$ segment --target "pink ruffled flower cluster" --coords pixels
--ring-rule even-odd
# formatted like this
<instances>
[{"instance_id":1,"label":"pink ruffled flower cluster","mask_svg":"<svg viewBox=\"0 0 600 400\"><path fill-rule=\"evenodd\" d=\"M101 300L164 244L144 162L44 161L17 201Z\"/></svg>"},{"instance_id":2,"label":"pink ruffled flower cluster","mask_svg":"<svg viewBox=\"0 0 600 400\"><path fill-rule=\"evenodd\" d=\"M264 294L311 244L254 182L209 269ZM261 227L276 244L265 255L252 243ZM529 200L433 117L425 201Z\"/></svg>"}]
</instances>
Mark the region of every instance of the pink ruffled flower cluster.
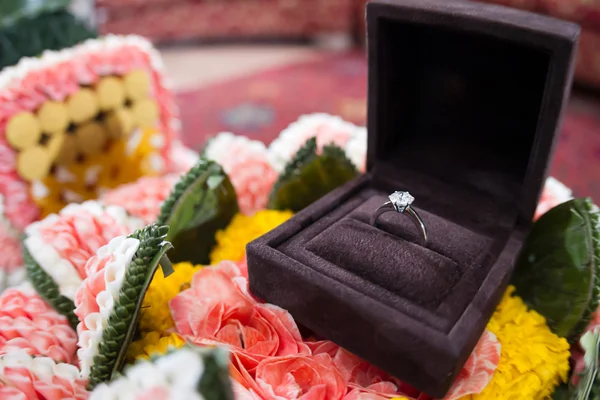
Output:
<instances>
[{"instance_id":1,"label":"pink ruffled flower cluster","mask_svg":"<svg viewBox=\"0 0 600 400\"><path fill-rule=\"evenodd\" d=\"M99 248L105 245L114 237L129 234L135 229L131 226L118 219L112 214L101 208L99 203L87 202L80 205L71 205L62 210L60 214L49 216L35 225L35 234L39 235L44 243L55 250L61 258L70 262L77 271L82 279L87 276L84 267L86 263L96 252Z\"/></svg>"},{"instance_id":2,"label":"pink ruffled flower cluster","mask_svg":"<svg viewBox=\"0 0 600 400\"><path fill-rule=\"evenodd\" d=\"M29 186L16 173L16 152L5 142L5 127L12 116L24 111L34 112L45 102L50 100L62 101L79 89L81 85L92 85L103 76L115 74L122 75L136 69L146 70L151 77L153 86L153 97L158 103L160 119L159 129L165 138L165 144L162 148L162 155L169 169L173 163L171 148L178 135L179 124L177 118L177 110L173 95L168 89L162 75L162 67L159 56L147 40L136 36L108 36L103 38L90 40L74 47L56 52L46 52L39 58L24 58L16 66L7 68L0 73L0 194L4 199L4 214L14 228L22 231L28 224L38 219L40 211L29 193Z\"/></svg>"},{"instance_id":3,"label":"pink ruffled flower cluster","mask_svg":"<svg viewBox=\"0 0 600 400\"><path fill-rule=\"evenodd\" d=\"M131 215L144 221L145 224L150 224L156 222L163 202L168 197L180 176L173 174L159 177L143 177L133 183L123 185L104 194L101 199L105 204L121 206Z\"/></svg>"},{"instance_id":4,"label":"pink ruffled flower cluster","mask_svg":"<svg viewBox=\"0 0 600 400\"><path fill-rule=\"evenodd\" d=\"M20 241L17 236L4 225L0 223L0 247L2 250L0 253L0 269L10 273L23 266L22 250Z\"/></svg>"},{"instance_id":5,"label":"pink ruffled flower cluster","mask_svg":"<svg viewBox=\"0 0 600 400\"><path fill-rule=\"evenodd\" d=\"M269 147L269 153L270 161L277 171L282 171L285 166L293 157L301 146L305 144L308 139L316 137L317 147L319 151L326 145L334 144L343 149L347 149L347 147L355 137L364 136L364 146L359 147L358 151L366 155L366 135L361 135L363 128L360 128L344 120L339 117L326 114L313 114L302 116L282 131L278 138L273 141ZM362 160L355 160L353 156L351 158L359 163L358 167L362 167Z\"/></svg>"},{"instance_id":6,"label":"pink ruffled flower cluster","mask_svg":"<svg viewBox=\"0 0 600 400\"><path fill-rule=\"evenodd\" d=\"M66 318L55 311L30 287L25 287L7 289L0 297L0 354L4 354L10 351L21 349L32 355L41 355L49 357L59 362L74 363L77 340L76 332L70 326Z\"/></svg>"},{"instance_id":7,"label":"pink ruffled flower cluster","mask_svg":"<svg viewBox=\"0 0 600 400\"><path fill-rule=\"evenodd\" d=\"M329 341L304 340L292 316L285 310L273 305L262 303L249 293L247 287L247 278L234 262L222 262L216 266L204 268L194 275L191 286L171 300L170 309L178 333L197 345L226 345L232 353L230 370L234 381L234 390L238 400L274 399L328 399L350 400L365 399L376 400L402 396L422 400L429 398ZM457 381L465 389L456 391L456 395L446 400L452 400L482 390L486 385L465 385L463 381ZM463 374L464 379L470 379L474 374Z\"/></svg>"},{"instance_id":8,"label":"pink ruffled flower cluster","mask_svg":"<svg viewBox=\"0 0 600 400\"><path fill-rule=\"evenodd\" d=\"M57 363L53 360L45 357L33 358L21 351L16 350L0 357L0 398L8 400L60 400L64 399L79 400L84 400L88 398L89 394L86 389L86 381L79 378L77 367L62 363Z\"/></svg>"},{"instance_id":9,"label":"pink ruffled flower cluster","mask_svg":"<svg viewBox=\"0 0 600 400\"><path fill-rule=\"evenodd\" d=\"M240 210L246 214L251 214L266 207L269 195L278 175L274 168L269 164L267 149L261 142L251 140L242 136L236 136L230 133L222 133L211 141L205 152L206 157L219 163L228 175L236 191Z\"/></svg>"}]
</instances>

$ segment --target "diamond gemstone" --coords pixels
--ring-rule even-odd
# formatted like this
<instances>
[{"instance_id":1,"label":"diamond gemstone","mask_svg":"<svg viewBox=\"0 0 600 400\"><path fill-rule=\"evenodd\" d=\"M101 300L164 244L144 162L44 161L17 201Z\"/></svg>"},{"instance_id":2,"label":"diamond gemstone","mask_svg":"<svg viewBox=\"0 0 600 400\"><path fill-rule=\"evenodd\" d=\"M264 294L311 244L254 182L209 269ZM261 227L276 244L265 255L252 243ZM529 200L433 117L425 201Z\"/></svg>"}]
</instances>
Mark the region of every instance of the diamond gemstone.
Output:
<instances>
[{"instance_id":1,"label":"diamond gemstone","mask_svg":"<svg viewBox=\"0 0 600 400\"><path fill-rule=\"evenodd\" d=\"M404 212L408 206L412 204L415 199L409 192L400 191L396 191L389 196L390 200L398 212Z\"/></svg>"}]
</instances>

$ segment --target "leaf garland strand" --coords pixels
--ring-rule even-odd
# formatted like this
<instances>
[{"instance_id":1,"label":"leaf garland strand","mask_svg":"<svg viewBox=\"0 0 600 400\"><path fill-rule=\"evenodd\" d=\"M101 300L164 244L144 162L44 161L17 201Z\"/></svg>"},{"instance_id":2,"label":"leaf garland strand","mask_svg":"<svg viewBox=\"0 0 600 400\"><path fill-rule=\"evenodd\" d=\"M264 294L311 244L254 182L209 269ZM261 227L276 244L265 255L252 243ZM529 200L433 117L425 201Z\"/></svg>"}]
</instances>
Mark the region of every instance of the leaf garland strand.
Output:
<instances>
[{"instance_id":1,"label":"leaf garland strand","mask_svg":"<svg viewBox=\"0 0 600 400\"><path fill-rule=\"evenodd\" d=\"M131 342L137 326L144 296L160 263L166 270L162 271L167 276L173 271L169 269L170 263L165 257L166 252L173 246L165 240L169 228L165 226L151 225L133 233L130 237L140 240L140 244L126 273L122 288L119 293L119 297L109 318L107 327L103 332L97 355L93 358L93 364L90 371L88 387L92 390L98 383L110 380L120 369L125 359L127 349Z\"/></svg>"}]
</instances>

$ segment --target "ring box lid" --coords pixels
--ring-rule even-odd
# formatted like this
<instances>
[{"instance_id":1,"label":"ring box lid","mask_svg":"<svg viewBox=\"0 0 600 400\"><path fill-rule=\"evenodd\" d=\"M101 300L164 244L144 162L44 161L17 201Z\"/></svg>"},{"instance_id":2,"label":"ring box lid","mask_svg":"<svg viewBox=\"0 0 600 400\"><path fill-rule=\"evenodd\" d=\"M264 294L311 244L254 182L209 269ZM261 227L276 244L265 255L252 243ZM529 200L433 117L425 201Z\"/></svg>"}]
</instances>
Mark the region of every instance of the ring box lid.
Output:
<instances>
[{"instance_id":1,"label":"ring box lid","mask_svg":"<svg viewBox=\"0 0 600 400\"><path fill-rule=\"evenodd\" d=\"M571 85L574 55L580 27L571 23L507 8L464 1L416 0L378 0L367 4L368 50L369 65L368 80L368 144L367 167L375 176L402 175L409 189L423 185L421 175L466 190L449 190L444 206L454 203L455 212L489 215L491 210L476 201L464 201L469 192L489 195L493 201L511 204L515 208L493 205L493 210L516 212L519 222L527 226L533 217L552 153L564 103Z\"/></svg>"}]
</instances>

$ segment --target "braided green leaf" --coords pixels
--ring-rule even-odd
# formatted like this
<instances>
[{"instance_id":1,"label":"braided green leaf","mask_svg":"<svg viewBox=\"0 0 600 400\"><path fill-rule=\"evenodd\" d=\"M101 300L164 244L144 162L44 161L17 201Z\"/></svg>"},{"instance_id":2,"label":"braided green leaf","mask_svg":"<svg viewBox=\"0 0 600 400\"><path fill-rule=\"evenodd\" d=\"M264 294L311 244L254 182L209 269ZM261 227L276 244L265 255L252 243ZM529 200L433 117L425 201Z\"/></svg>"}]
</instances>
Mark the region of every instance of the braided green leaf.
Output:
<instances>
[{"instance_id":1,"label":"braided green leaf","mask_svg":"<svg viewBox=\"0 0 600 400\"><path fill-rule=\"evenodd\" d=\"M559 336L568 338L571 343L575 343L590 321L593 312L597 309L600 291L600 214L590 198L571 200L556 207L544 214L534 225L525 243L517 261L514 283L519 294L527 304L545 317L551 329Z\"/></svg>"},{"instance_id":2,"label":"braided green leaf","mask_svg":"<svg viewBox=\"0 0 600 400\"><path fill-rule=\"evenodd\" d=\"M216 232L227 227L231 220L239 210L235 190L220 164L201 158L197 165L181 178L169 196L163 204L157 223L161 225L168 225L170 229L167 238L176 247L169 253L169 257L175 262L188 261L194 264L208 264L210 252L216 243Z\"/></svg>"},{"instance_id":3,"label":"braided green leaf","mask_svg":"<svg viewBox=\"0 0 600 400\"><path fill-rule=\"evenodd\" d=\"M79 321L74 313L75 307L74 303L68 298L60 294L58 286L55 282L37 263L33 258L24 243L22 246L23 257L28 278L39 295L58 312L67 318L72 328L75 329Z\"/></svg>"},{"instance_id":4,"label":"braided green leaf","mask_svg":"<svg viewBox=\"0 0 600 400\"><path fill-rule=\"evenodd\" d=\"M99 383L110 380L122 367L128 347L131 342L137 326L143 299L153 277L167 251L173 246L165 240L169 228L165 226L151 225L133 233L130 237L140 240L140 246L126 272L124 282L114 306L113 311L108 320L108 327L103 331L102 340L99 345L98 353L94 358L90 373L88 386L91 390Z\"/></svg>"},{"instance_id":5,"label":"braided green leaf","mask_svg":"<svg viewBox=\"0 0 600 400\"><path fill-rule=\"evenodd\" d=\"M271 192L269 201L268 208L298 212L334 189L344 184L357 176L358 172L355 166L346 156L342 149L332 144L324 147L321 156L317 154L316 138L310 138L287 165L275 184Z\"/></svg>"}]
</instances>

